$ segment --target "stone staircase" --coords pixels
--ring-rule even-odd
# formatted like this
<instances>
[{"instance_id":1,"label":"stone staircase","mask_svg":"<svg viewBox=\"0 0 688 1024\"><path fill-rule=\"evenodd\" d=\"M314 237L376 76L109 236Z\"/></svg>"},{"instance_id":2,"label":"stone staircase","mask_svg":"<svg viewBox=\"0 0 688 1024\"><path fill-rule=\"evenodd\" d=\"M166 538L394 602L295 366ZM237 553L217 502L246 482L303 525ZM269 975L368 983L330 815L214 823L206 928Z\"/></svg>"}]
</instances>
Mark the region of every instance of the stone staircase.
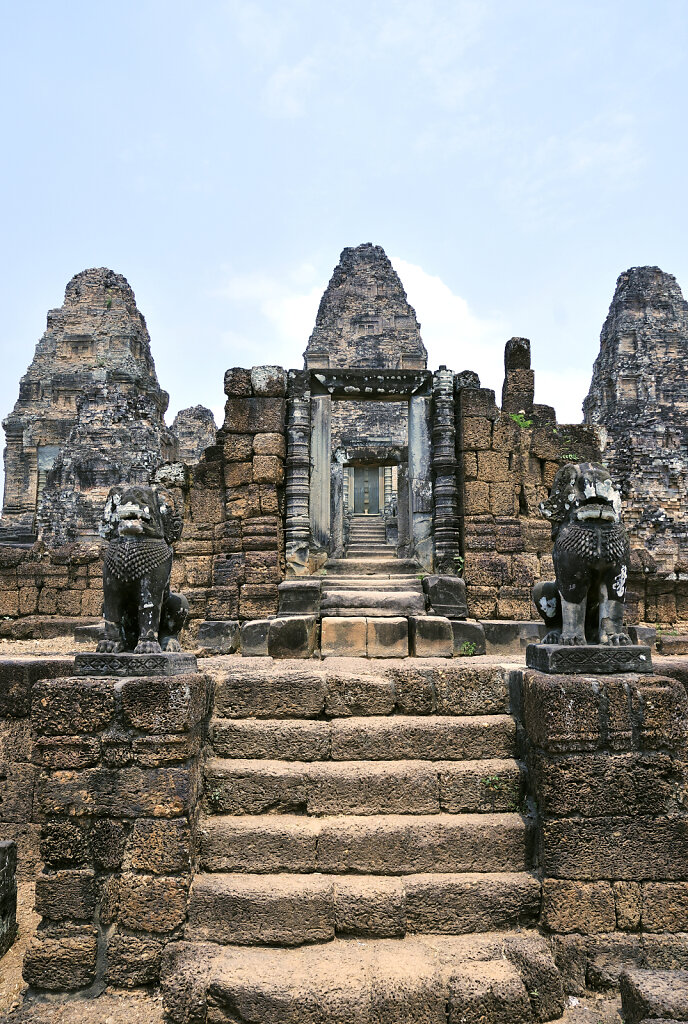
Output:
<instances>
[{"instance_id":1,"label":"stone staircase","mask_svg":"<svg viewBox=\"0 0 688 1024\"><path fill-rule=\"evenodd\" d=\"M561 982L545 942L534 929L540 912L540 882L532 869L530 824L522 811L523 766L516 758L516 726L509 712L506 670L422 661L350 670L350 660L329 668L282 663L267 671L255 664L215 669L216 691L204 777L204 808L200 823L200 866L192 884L184 940L167 947L162 978L166 1010L174 1024L403 1024L549 1020L560 1015L563 1002Z\"/></svg>"},{"instance_id":2,"label":"stone staircase","mask_svg":"<svg viewBox=\"0 0 688 1024\"><path fill-rule=\"evenodd\" d=\"M425 615L425 602L420 576L421 566L413 559L399 559L393 546L387 544L383 516L353 515L350 521L349 541L344 559L328 559L322 588L321 611L323 616L368 617L388 617Z\"/></svg>"}]
</instances>

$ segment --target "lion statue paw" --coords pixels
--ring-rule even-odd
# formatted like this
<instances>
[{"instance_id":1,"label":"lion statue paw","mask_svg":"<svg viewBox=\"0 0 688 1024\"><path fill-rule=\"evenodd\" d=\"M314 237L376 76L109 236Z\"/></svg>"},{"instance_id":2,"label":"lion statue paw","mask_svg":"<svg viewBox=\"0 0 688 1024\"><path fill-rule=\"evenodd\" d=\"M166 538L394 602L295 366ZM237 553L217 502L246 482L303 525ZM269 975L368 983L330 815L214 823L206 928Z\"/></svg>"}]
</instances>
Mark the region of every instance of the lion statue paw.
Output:
<instances>
[{"instance_id":1,"label":"lion statue paw","mask_svg":"<svg viewBox=\"0 0 688 1024\"><path fill-rule=\"evenodd\" d=\"M124 649L124 644L118 640L107 639L99 641L96 649L97 653L121 653Z\"/></svg>"},{"instance_id":2,"label":"lion statue paw","mask_svg":"<svg viewBox=\"0 0 688 1024\"><path fill-rule=\"evenodd\" d=\"M134 654L153 654L162 653L162 649L160 645L157 641L145 640L140 640L134 650Z\"/></svg>"},{"instance_id":3,"label":"lion statue paw","mask_svg":"<svg viewBox=\"0 0 688 1024\"><path fill-rule=\"evenodd\" d=\"M615 632L607 635L600 640L601 644L613 646L627 646L632 645L632 640L628 635L622 632Z\"/></svg>"}]
</instances>

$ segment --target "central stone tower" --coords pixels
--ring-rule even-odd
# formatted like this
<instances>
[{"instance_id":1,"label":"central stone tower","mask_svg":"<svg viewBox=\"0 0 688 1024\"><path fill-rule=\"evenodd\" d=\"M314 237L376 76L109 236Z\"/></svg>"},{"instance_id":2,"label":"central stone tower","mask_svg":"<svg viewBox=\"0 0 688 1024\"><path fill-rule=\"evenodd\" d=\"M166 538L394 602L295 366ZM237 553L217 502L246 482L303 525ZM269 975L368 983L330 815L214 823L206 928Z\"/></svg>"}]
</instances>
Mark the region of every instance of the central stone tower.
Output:
<instances>
[{"instance_id":1,"label":"central stone tower","mask_svg":"<svg viewBox=\"0 0 688 1024\"><path fill-rule=\"evenodd\" d=\"M425 369L427 365L427 352L421 338L415 311L409 303L401 281L382 247L367 243L345 248L320 303L315 325L305 353L305 368L309 370L327 368Z\"/></svg>"}]
</instances>

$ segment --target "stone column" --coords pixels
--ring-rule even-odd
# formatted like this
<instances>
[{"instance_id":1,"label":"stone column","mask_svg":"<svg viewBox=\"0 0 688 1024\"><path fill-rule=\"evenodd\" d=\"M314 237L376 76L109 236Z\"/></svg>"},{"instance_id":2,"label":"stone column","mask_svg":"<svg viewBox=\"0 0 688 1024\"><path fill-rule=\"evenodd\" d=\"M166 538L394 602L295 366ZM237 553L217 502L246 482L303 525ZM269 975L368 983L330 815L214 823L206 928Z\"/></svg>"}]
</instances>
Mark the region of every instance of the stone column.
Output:
<instances>
[{"instance_id":1,"label":"stone column","mask_svg":"<svg viewBox=\"0 0 688 1024\"><path fill-rule=\"evenodd\" d=\"M384 511L386 515L390 513L393 492L392 477L392 466L384 466Z\"/></svg>"},{"instance_id":2,"label":"stone column","mask_svg":"<svg viewBox=\"0 0 688 1024\"><path fill-rule=\"evenodd\" d=\"M331 535L330 516L331 437L331 399L329 395L311 397L311 466L310 489L310 517L311 535L314 545L323 549L328 549Z\"/></svg>"},{"instance_id":3,"label":"stone column","mask_svg":"<svg viewBox=\"0 0 688 1024\"><path fill-rule=\"evenodd\" d=\"M431 450L431 432L430 428L431 408L431 399L423 397L413 396L409 403L408 454L408 469L410 504L410 525L412 552L428 572L433 570L432 511Z\"/></svg>"},{"instance_id":4,"label":"stone column","mask_svg":"<svg viewBox=\"0 0 688 1024\"><path fill-rule=\"evenodd\" d=\"M308 575L308 566L310 531L309 499L310 493L310 395L308 387L308 374L304 372L290 371L288 379L288 417L286 475L286 562L288 575Z\"/></svg>"},{"instance_id":5,"label":"stone column","mask_svg":"<svg viewBox=\"0 0 688 1024\"><path fill-rule=\"evenodd\" d=\"M454 406L454 373L442 366L433 376L433 420L432 424L433 512L435 563L435 571L447 575L456 574L459 565L460 547L459 495L457 477L455 411Z\"/></svg>"},{"instance_id":6,"label":"stone column","mask_svg":"<svg viewBox=\"0 0 688 1024\"><path fill-rule=\"evenodd\" d=\"M346 471L340 461L336 459L331 462L331 547L332 557L341 557L344 545L344 516L343 493L343 482Z\"/></svg>"}]
</instances>

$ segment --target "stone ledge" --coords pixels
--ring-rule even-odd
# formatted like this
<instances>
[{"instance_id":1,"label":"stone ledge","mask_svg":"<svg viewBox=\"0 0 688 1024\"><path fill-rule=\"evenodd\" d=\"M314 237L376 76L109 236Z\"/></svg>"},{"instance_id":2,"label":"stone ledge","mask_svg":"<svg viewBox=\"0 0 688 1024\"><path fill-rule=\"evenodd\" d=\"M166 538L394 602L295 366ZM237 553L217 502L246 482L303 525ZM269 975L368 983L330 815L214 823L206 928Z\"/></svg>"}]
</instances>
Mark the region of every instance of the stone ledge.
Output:
<instances>
[{"instance_id":1,"label":"stone ledge","mask_svg":"<svg viewBox=\"0 0 688 1024\"><path fill-rule=\"evenodd\" d=\"M126 652L116 653L78 653L75 658L75 676L113 677L170 676L188 673L194 673L198 671L197 661L194 655L184 652L167 652L147 654L138 654Z\"/></svg>"},{"instance_id":2,"label":"stone ledge","mask_svg":"<svg viewBox=\"0 0 688 1024\"><path fill-rule=\"evenodd\" d=\"M526 649L526 664L528 668L549 674L585 674L648 673L652 672L651 649L646 646L624 646L594 645L576 646L549 644L530 644Z\"/></svg>"}]
</instances>

